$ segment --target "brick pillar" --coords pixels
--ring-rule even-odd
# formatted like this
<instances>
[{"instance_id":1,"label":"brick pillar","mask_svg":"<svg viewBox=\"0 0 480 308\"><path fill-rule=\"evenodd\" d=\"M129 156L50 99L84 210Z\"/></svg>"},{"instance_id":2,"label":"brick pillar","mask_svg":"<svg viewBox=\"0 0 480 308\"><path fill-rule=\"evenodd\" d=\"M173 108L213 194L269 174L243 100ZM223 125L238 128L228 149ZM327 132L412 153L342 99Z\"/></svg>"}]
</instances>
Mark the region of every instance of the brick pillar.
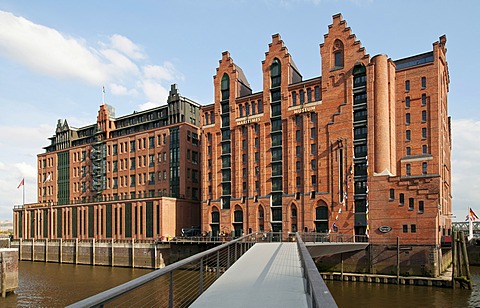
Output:
<instances>
[{"instance_id":1,"label":"brick pillar","mask_svg":"<svg viewBox=\"0 0 480 308\"><path fill-rule=\"evenodd\" d=\"M388 71L388 60L386 55L377 55L371 60L375 64L374 69L374 154L374 173L380 173L386 170L389 171L390 167L390 149L389 106Z\"/></svg>"}]
</instances>

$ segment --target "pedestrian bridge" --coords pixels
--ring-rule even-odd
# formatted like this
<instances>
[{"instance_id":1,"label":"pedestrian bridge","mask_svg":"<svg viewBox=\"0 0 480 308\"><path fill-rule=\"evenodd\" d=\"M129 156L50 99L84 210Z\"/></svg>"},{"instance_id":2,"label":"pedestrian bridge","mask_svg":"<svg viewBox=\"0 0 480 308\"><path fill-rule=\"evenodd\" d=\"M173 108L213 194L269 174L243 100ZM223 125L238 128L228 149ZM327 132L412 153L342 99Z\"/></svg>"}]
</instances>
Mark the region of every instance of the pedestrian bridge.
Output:
<instances>
[{"instance_id":1,"label":"pedestrian bridge","mask_svg":"<svg viewBox=\"0 0 480 308\"><path fill-rule=\"evenodd\" d=\"M365 249L369 243L326 242L324 238L320 241L303 242L301 235L297 233L294 237L270 237L267 241L264 235L254 233L229 242L170 265L111 289L71 305L70 307L131 306L140 307L144 306L167 307L280 307L337 307L334 300L319 273L310 255L319 256ZM269 242L273 239L291 240L287 242ZM302 236L308 241L308 237Z\"/></svg>"}]
</instances>

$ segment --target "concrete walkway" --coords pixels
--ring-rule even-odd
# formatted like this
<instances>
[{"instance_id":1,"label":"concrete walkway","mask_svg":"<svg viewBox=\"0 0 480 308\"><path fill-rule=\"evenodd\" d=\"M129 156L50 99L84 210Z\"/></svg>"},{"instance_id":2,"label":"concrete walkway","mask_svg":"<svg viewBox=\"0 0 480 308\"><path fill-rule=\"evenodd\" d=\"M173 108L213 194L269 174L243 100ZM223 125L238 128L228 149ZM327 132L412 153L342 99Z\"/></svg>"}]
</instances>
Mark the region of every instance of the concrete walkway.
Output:
<instances>
[{"instance_id":1,"label":"concrete walkway","mask_svg":"<svg viewBox=\"0 0 480 308\"><path fill-rule=\"evenodd\" d=\"M189 307L226 307L230 308L241 307L307 307L307 301L304 286L304 281L299 254L296 243L257 243L249 250Z\"/></svg>"}]
</instances>

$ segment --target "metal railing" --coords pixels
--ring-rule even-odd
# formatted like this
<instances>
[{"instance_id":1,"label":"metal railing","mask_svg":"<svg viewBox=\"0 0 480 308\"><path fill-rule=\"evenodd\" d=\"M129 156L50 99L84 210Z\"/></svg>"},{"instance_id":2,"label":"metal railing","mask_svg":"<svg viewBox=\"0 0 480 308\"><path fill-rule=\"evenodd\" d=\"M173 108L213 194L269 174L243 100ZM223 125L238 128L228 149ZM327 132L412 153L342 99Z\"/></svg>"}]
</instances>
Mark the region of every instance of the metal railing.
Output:
<instances>
[{"instance_id":1,"label":"metal railing","mask_svg":"<svg viewBox=\"0 0 480 308\"><path fill-rule=\"evenodd\" d=\"M337 306L329 290L323 280L302 239L302 235L298 233L296 235L297 245L303 270L305 281L305 291L307 298L307 302L309 307L324 307L328 308Z\"/></svg>"},{"instance_id":2,"label":"metal railing","mask_svg":"<svg viewBox=\"0 0 480 308\"><path fill-rule=\"evenodd\" d=\"M256 232L225 243L219 246L177 262L118 286L70 305L69 308L86 307L169 307L188 307L247 251L256 243L296 241L305 279L305 291L309 307L338 307L324 282L302 239L306 235L302 233Z\"/></svg>"},{"instance_id":3,"label":"metal railing","mask_svg":"<svg viewBox=\"0 0 480 308\"><path fill-rule=\"evenodd\" d=\"M261 241L261 234L250 234L180 261L137 278L133 280L73 304L67 307L104 307L108 306L133 307L187 307L243 255L247 251L257 242Z\"/></svg>"},{"instance_id":4,"label":"metal railing","mask_svg":"<svg viewBox=\"0 0 480 308\"><path fill-rule=\"evenodd\" d=\"M368 242L368 237L365 235L353 235L345 234L327 233L305 232L298 232L304 242L312 242L316 243L319 242L342 243L351 243Z\"/></svg>"}]
</instances>

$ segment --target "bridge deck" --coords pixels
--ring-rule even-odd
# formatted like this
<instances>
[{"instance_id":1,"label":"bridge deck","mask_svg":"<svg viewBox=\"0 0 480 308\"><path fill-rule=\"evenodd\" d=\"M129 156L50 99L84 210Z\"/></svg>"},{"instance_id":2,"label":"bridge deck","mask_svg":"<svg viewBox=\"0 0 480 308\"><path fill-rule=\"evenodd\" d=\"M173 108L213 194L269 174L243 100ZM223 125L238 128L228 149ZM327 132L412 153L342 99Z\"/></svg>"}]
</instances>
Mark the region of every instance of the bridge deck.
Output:
<instances>
[{"instance_id":1,"label":"bridge deck","mask_svg":"<svg viewBox=\"0 0 480 308\"><path fill-rule=\"evenodd\" d=\"M301 263L296 243L257 243L244 255L194 302L190 307L230 307L307 307L307 300L305 292Z\"/></svg>"}]
</instances>

